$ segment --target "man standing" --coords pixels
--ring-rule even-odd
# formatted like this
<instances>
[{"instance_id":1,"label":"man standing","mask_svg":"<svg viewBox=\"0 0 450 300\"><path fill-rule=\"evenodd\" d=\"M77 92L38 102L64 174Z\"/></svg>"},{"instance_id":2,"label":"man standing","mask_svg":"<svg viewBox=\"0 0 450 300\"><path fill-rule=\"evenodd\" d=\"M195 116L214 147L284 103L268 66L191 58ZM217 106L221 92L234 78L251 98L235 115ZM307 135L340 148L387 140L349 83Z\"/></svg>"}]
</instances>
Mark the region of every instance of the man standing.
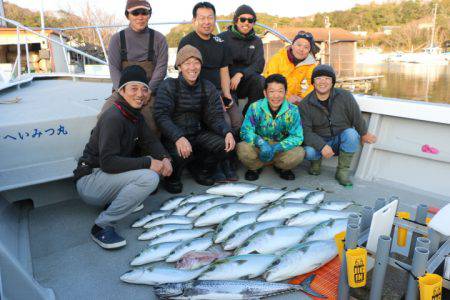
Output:
<instances>
[{"instance_id":1,"label":"man standing","mask_svg":"<svg viewBox=\"0 0 450 300\"><path fill-rule=\"evenodd\" d=\"M228 67L230 64L230 59L227 48L222 38L212 35L215 27L216 15L215 7L210 2L198 2L193 9L193 23L194 31L185 36L179 43L178 50L188 44L193 46L199 50L202 56L203 61L200 78L208 80L213 83L217 90L221 92L223 103L227 113L226 118L230 124L234 135L238 136L240 127L242 123L242 117L237 106L233 101L230 89L230 76ZM239 179L232 165L227 159L222 168L218 168L215 177L216 181L235 181Z\"/></svg>"},{"instance_id":2,"label":"man standing","mask_svg":"<svg viewBox=\"0 0 450 300\"><path fill-rule=\"evenodd\" d=\"M89 204L103 207L109 205L97 218L91 230L91 236L95 242L105 249L112 249L121 247L126 245L126 240L115 232L114 223L124 218L130 214L158 187L159 175L170 176L172 172L172 168L169 155L154 134L148 127L143 118L140 111L149 94L148 78L144 69L139 66L129 66L123 70L118 87L118 100L101 115L79 160L77 168L74 172L77 190L82 200ZM148 152L151 156L137 156L141 152Z\"/></svg>"},{"instance_id":3,"label":"man standing","mask_svg":"<svg viewBox=\"0 0 450 300\"><path fill-rule=\"evenodd\" d=\"M248 98L248 101L243 110L244 117L250 104L265 97L263 93L264 78L261 74L263 71L265 63L263 45L261 40L255 33L253 28L257 19L254 11L249 5L242 5L237 8L233 18L233 25L229 26L227 31L217 35L224 40L229 50L230 55L232 59L229 66L231 81L230 88L236 95L235 99Z\"/></svg>"},{"instance_id":4,"label":"man standing","mask_svg":"<svg viewBox=\"0 0 450 300\"><path fill-rule=\"evenodd\" d=\"M121 71L126 67L130 65L139 65L145 70L148 78L149 94L148 99L145 99L144 106L141 111L145 120L149 126L154 132L158 132L153 119L153 103L154 96L159 85L165 77L167 72L168 54L168 46L164 35L159 32L149 28L148 23L152 13L151 5L146 0L128 0L126 6L125 15L129 21L129 27L113 35L111 38L108 50L109 66L114 91L112 95L103 106L102 112L109 108L119 97L117 93Z\"/></svg>"},{"instance_id":5,"label":"man standing","mask_svg":"<svg viewBox=\"0 0 450 300\"><path fill-rule=\"evenodd\" d=\"M376 136L367 132L367 127L357 103L352 94L342 89L334 88L336 80L336 76L332 67L328 65L319 65L314 70L312 74L312 81L315 89L300 103L300 109L305 139L305 143L306 159L311 161L311 165L309 171L310 175L320 175L321 161L322 157L327 159L338 154L338 165L335 177L340 184L344 186L353 186L349 178L349 170L354 154L358 149L360 143L376 143Z\"/></svg>"},{"instance_id":6,"label":"man standing","mask_svg":"<svg viewBox=\"0 0 450 300\"><path fill-rule=\"evenodd\" d=\"M212 83L199 77L203 61L202 56L198 49L190 45L186 45L177 52L176 65L180 73L177 79L167 78L161 85L155 101L154 114L155 120L162 133L162 141L168 150L174 162L174 174L163 182L166 190L172 193L180 193L182 189L182 184L180 179L183 168L187 165L197 183L204 185L211 185L215 183L212 177L214 171L218 163L226 158L228 153L234 149L235 143L230 127L225 121L223 109L219 93Z\"/></svg>"}]
</instances>

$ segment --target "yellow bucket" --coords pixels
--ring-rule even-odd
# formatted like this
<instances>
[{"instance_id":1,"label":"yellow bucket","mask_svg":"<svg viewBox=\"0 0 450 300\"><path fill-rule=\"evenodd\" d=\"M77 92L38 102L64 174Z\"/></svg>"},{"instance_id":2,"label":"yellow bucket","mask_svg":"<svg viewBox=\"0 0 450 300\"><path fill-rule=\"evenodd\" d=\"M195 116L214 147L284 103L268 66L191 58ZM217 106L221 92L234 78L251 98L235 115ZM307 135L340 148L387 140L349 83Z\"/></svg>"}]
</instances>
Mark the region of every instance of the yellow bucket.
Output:
<instances>
[{"instance_id":1,"label":"yellow bucket","mask_svg":"<svg viewBox=\"0 0 450 300\"><path fill-rule=\"evenodd\" d=\"M367 270L366 265L367 267L367 250L364 248L357 248L355 249L350 249L346 251L347 266L348 280L349 286L353 288L357 288L362 287L366 285Z\"/></svg>"},{"instance_id":2,"label":"yellow bucket","mask_svg":"<svg viewBox=\"0 0 450 300\"><path fill-rule=\"evenodd\" d=\"M406 245L406 241L408 232L406 228L400 227L398 227L397 236L397 245L401 247L405 247ZM410 213L408 212L398 212L397 215L398 218L408 220L410 217Z\"/></svg>"},{"instance_id":3,"label":"yellow bucket","mask_svg":"<svg viewBox=\"0 0 450 300\"><path fill-rule=\"evenodd\" d=\"M342 263L342 258L345 241L346 231L343 231L335 235L335 237L334 237L338 252L340 260Z\"/></svg>"},{"instance_id":4,"label":"yellow bucket","mask_svg":"<svg viewBox=\"0 0 450 300\"><path fill-rule=\"evenodd\" d=\"M419 280L420 300L441 300L442 298L442 278L440 275L434 274L427 274L417 279Z\"/></svg>"}]
</instances>

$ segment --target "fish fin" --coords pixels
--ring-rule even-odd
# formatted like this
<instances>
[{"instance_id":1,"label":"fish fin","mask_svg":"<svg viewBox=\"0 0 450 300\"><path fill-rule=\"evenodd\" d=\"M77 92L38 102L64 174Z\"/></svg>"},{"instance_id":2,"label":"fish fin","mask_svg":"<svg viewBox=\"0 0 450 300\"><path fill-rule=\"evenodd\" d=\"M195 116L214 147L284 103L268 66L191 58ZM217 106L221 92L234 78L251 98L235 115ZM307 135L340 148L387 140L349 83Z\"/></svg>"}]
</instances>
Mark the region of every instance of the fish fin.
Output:
<instances>
[{"instance_id":1,"label":"fish fin","mask_svg":"<svg viewBox=\"0 0 450 300\"><path fill-rule=\"evenodd\" d=\"M299 289L315 297L320 298L326 299L327 297L312 290L311 285L311 284L314 279L316 275L314 274L312 274L299 284Z\"/></svg>"},{"instance_id":2,"label":"fish fin","mask_svg":"<svg viewBox=\"0 0 450 300\"><path fill-rule=\"evenodd\" d=\"M249 253L247 254L262 254L260 253L256 250L254 250Z\"/></svg>"}]
</instances>

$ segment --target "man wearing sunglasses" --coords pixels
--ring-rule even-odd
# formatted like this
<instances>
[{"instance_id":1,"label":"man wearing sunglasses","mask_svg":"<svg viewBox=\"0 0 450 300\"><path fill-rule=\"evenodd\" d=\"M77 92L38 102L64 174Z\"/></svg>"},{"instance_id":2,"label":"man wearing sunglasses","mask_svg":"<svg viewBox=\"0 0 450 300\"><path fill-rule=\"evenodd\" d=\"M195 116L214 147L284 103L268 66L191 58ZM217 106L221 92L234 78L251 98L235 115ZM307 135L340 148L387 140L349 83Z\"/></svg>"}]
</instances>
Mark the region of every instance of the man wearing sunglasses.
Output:
<instances>
[{"instance_id":1,"label":"man wearing sunglasses","mask_svg":"<svg viewBox=\"0 0 450 300\"><path fill-rule=\"evenodd\" d=\"M113 93L104 105L102 109L102 113L110 107L119 98L117 91L119 83L121 71L131 65L139 65L145 70L148 78L149 95L145 102L141 112L146 122L152 131L159 135L159 132L155 124L153 116L153 104L156 91L159 85L165 77L167 72L168 54L168 46L165 36L159 32L149 28L148 24L152 11L150 4L144 0L128 0L126 6L125 15L129 21L129 27L113 35L110 41L108 52L110 74L113 85Z\"/></svg>"},{"instance_id":2,"label":"man wearing sunglasses","mask_svg":"<svg viewBox=\"0 0 450 300\"><path fill-rule=\"evenodd\" d=\"M237 99L248 98L248 101L243 110L244 116L250 104L264 97L263 91L264 79L260 74L263 72L265 61L262 41L255 33L253 28L256 21L256 14L250 6L246 5L241 5L236 10L233 19L233 25L229 25L228 30L218 35L225 41L229 50L232 61L230 62L229 69L231 80L230 87Z\"/></svg>"},{"instance_id":3,"label":"man wearing sunglasses","mask_svg":"<svg viewBox=\"0 0 450 300\"><path fill-rule=\"evenodd\" d=\"M192 23L195 30L182 38L177 49L179 50L187 45L193 46L199 50L203 58L203 62L200 75L200 79L205 79L211 82L222 95L222 100L227 113L225 117L227 121L231 126L234 136L238 137L243 118L237 106L233 101L230 89L230 73L229 75L230 56L227 48L222 38L213 34L216 18L216 11L214 5L208 2L199 2L194 6ZM223 164L223 168L219 168L214 177L216 182L235 181L239 180L233 165L227 159Z\"/></svg>"}]
</instances>

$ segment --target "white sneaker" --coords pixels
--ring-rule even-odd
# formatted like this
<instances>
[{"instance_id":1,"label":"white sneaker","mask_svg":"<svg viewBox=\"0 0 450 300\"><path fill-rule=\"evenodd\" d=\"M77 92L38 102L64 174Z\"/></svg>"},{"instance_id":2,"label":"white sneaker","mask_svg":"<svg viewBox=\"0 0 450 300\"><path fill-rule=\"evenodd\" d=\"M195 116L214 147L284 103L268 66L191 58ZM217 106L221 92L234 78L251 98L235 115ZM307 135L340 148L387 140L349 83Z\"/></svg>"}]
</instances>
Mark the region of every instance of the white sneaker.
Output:
<instances>
[{"instance_id":1,"label":"white sneaker","mask_svg":"<svg viewBox=\"0 0 450 300\"><path fill-rule=\"evenodd\" d=\"M144 207L143 203L142 203L134 209L132 213L135 213L141 211Z\"/></svg>"}]
</instances>

